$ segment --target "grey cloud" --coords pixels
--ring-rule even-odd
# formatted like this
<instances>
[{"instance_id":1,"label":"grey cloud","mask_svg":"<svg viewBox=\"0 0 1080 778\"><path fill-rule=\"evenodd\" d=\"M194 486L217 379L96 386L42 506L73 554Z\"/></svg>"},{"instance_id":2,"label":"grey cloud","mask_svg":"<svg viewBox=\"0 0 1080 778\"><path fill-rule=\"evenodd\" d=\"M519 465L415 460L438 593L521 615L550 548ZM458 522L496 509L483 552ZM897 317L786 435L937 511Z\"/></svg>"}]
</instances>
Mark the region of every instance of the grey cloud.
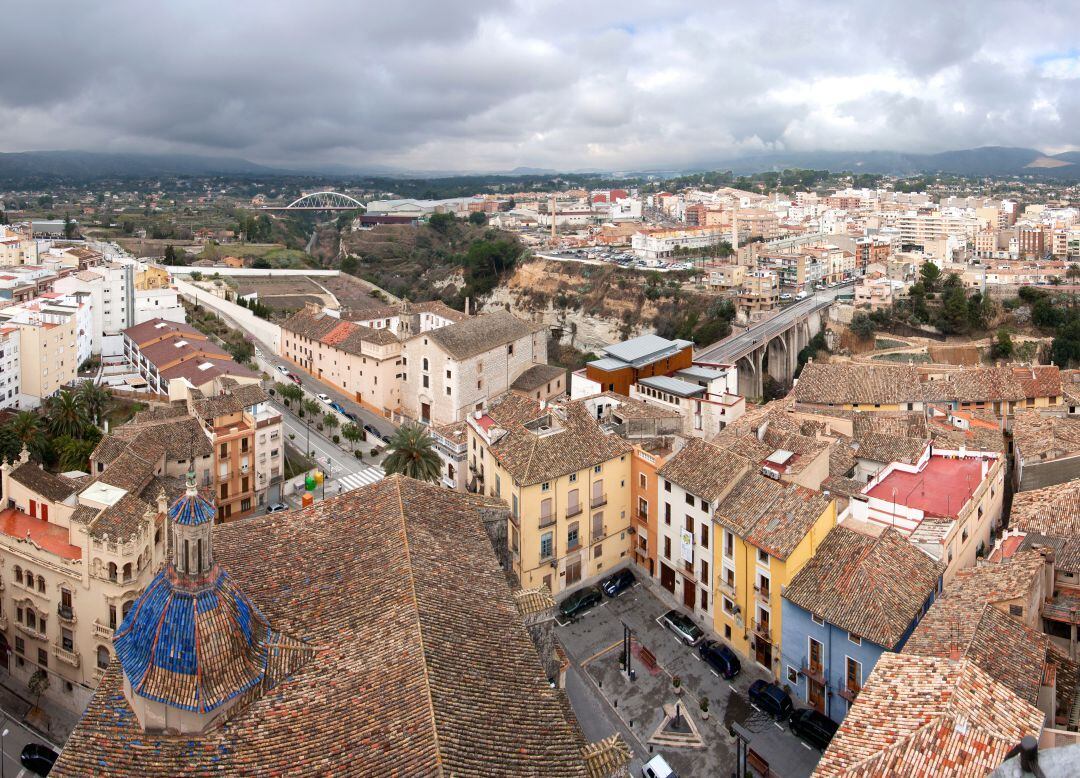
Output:
<instances>
[{"instance_id":1,"label":"grey cloud","mask_svg":"<svg viewBox=\"0 0 1080 778\"><path fill-rule=\"evenodd\" d=\"M1043 75L1039 64L1046 56L1076 54L1070 3L1042 4L1037 25L1023 23L1012 3L990 1L849 3L838 0L727 3L551 0L393 3L274 0L229 3L191 0L155 4L128 0L94 3L55 0L49 4L27 3L5 18L5 45L0 48L0 150L63 148L228 153L278 165L326 162L434 168L488 169L518 166L625 168L684 164L765 149L862 149L933 150L989 144L1071 147L1080 115L1080 82Z\"/></svg>"}]
</instances>

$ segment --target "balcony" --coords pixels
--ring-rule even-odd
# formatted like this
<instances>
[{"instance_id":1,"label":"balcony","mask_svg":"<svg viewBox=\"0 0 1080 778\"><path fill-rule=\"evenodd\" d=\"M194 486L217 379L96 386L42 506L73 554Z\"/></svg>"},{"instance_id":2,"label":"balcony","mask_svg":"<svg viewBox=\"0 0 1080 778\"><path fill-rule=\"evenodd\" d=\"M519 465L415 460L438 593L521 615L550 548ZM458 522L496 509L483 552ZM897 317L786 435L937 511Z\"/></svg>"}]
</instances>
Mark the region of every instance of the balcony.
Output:
<instances>
[{"instance_id":1,"label":"balcony","mask_svg":"<svg viewBox=\"0 0 1080 778\"><path fill-rule=\"evenodd\" d=\"M769 621L761 622L754 618L751 622L752 630L756 635L769 642L771 642L771 633Z\"/></svg>"},{"instance_id":2,"label":"balcony","mask_svg":"<svg viewBox=\"0 0 1080 778\"><path fill-rule=\"evenodd\" d=\"M804 661L800 670L801 674L820 684L825 685L825 680L824 669L821 663L816 661Z\"/></svg>"},{"instance_id":3,"label":"balcony","mask_svg":"<svg viewBox=\"0 0 1080 778\"><path fill-rule=\"evenodd\" d=\"M723 594L733 600L737 599L737 590L733 581L719 580L717 586L718 590Z\"/></svg>"},{"instance_id":4,"label":"balcony","mask_svg":"<svg viewBox=\"0 0 1080 778\"><path fill-rule=\"evenodd\" d=\"M81 662L81 658L80 654L74 651L66 649L61 644L53 644L53 655L59 660L76 668L80 667Z\"/></svg>"},{"instance_id":5,"label":"balcony","mask_svg":"<svg viewBox=\"0 0 1080 778\"><path fill-rule=\"evenodd\" d=\"M649 519L648 512L643 510L639 509L636 514L636 518L641 522L648 523Z\"/></svg>"},{"instance_id":6,"label":"balcony","mask_svg":"<svg viewBox=\"0 0 1080 778\"><path fill-rule=\"evenodd\" d=\"M48 637L46 633L38 631L36 627L32 628L20 622L16 622L15 625L18 630L31 638L42 641L47 641Z\"/></svg>"},{"instance_id":7,"label":"balcony","mask_svg":"<svg viewBox=\"0 0 1080 778\"><path fill-rule=\"evenodd\" d=\"M858 684L848 683L840 688L837 693L844 699L850 703L854 702L861 689L861 688Z\"/></svg>"},{"instance_id":8,"label":"balcony","mask_svg":"<svg viewBox=\"0 0 1080 778\"><path fill-rule=\"evenodd\" d=\"M591 498L590 502L591 508L596 508L601 507L607 504L608 501L606 493L602 495L595 495Z\"/></svg>"},{"instance_id":9,"label":"balcony","mask_svg":"<svg viewBox=\"0 0 1080 778\"><path fill-rule=\"evenodd\" d=\"M93 623L93 631L95 637L107 640L112 641L114 635L115 629L101 623L95 620Z\"/></svg>"},{"instance_id":10,"label":"balcony","mask_svg":"<svg viewBox=\"0 0 1080 778\"><path fill-rule=\"evenodd\" d=\"M62 603L58 603L57 610L58 616L61 621L72 624L76 623L77 619L71 606L66 606Z\"/></svg>"},{"instance_id":11,"label":"balcony","mask_svg":"<svg viewBox=\"0 0 1080 778\"><path fill-rule=\"evenodd\" d=\"M539 528L543 529L556 523L556 518L555 514L549 514L545 515L541 515L539 521Z\"/></svg>"},{"instance_id":12,"label":"balcony","mask_svg":"<svg viewBox=\"0 0 1080 778\"><path fill-rule=\"evenodd\" d=\"M582 513L583 507L581 503L576 504L568 506L566 512L566 517L571 518L578 515Z\"/></svg>"},{"instance_id":13,"label":"balcony","mask_svg":"<svg viewBox=\"0 0 1080 778\"><path fill-rule=\"evenodd\" d=\"M755 586L754 589L756 598L761 602L766 605L770 604L770 595L771 591L770 587Z\"/></svg>"},{"instance_id":14,"label":"balcony","mask_svg":"<svg viewBox=\"0 0 1080 778\"><path fill-rule=\"evenodd\" d=\"M7 631L8 623L6 614L0 614L0 631Z\"/></svg>"}]
</instances>

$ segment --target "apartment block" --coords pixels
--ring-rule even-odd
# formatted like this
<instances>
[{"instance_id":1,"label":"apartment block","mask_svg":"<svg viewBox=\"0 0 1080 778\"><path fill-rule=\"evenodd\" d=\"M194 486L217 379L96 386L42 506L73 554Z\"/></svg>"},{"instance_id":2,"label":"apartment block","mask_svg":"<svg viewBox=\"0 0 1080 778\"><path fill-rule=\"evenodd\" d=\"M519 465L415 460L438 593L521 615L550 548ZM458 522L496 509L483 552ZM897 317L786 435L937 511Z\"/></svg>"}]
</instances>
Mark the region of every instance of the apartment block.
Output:
<instances>
[{"instance_id":1,"label":"apartment block","mask_svg":"<svg viewBox=\"0 0 1080 778\"><path fill-rule=\"evenodd\" d=\"M235 362L228 353L195 328L183 323L153 319L123 331L123 354L132 368L145 380L148 391L172 397L171 383L176 382L182 385L202 389L223 375L247 382L257 381L258 377L253 371Z\"/></svg>"},{"instance_id":2,"label":"apartment block","mask_svg":"<svg viewBox=\"0 0 1080 778\"><path fill-rule=\"evenodd\" d=\"M18 409L20 395L21 370L20 349L21 335L18 327L4 326L0 328L0 409Z\"/></svg>"},{"instance_id":3,"label":"apartment block","mask_svg":"<svg viewBox=\"0 0 1080 778\"><path fill-rule=\"evenodd\" d=\"M48 306L38 306L32 309L0 309L0 326L17 328L19 336L19 408L36 408L48 397L75 381L79 367L76 312Z\"/></svg>"}]
</instances>

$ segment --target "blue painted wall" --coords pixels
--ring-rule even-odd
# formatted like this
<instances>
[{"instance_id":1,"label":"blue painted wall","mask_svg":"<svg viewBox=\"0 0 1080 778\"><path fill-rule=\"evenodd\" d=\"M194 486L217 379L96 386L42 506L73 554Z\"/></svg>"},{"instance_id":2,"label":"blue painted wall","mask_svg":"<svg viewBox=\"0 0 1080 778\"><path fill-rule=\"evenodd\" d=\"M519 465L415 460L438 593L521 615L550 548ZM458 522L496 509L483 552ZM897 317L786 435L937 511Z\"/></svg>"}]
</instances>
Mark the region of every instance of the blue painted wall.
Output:
<instances>
[{"instance_id":1,"label":"blue painted wall","mask_svg":"<svg viewBox=\"0 0 1080 778\"><path fill-rule=\"evenodd\" d=\"M846 659L850 657L862 665L860 684L865 684L881 654L887 650L899 652L936 596L932 593L927 599L918 617L911 623L901 639L895 646L884 647L862 638L860 646L851 641L848 632L827 622L823 625L814 622L809 612L783 598L782 604L782 682L789 686L797 707L808 707L808 679L799 671L809 664L809 637L822 644L822 660L826 690L824 712L839 724L851 705L838 692L846 687Z\"/></svg>"}]
</instances>

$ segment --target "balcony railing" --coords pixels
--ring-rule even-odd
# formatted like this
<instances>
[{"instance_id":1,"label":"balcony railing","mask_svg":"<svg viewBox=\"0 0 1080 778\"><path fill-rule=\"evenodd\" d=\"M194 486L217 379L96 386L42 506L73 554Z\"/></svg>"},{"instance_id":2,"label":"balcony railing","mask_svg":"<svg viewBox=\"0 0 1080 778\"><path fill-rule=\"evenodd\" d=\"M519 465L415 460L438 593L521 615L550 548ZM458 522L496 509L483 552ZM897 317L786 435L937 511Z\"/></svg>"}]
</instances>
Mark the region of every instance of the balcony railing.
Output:
<instances>
[{"instance_id":1,"label":"balcony railing","mask_svg":"<svg viewBox=\"0 0 1080 778\"><path fill-rule=\"evenodd\" d=\"M737 590L734 582L729 582L724 579L719 580L717 585L719 590L724 594L734 600L737 596Z\"/></svg>"},{"instance_id":2,"label":"balcony railing","mask_svg":"<svg viewBox=\"0 0 1080 778\"><path fill-rule=\"evenodd\" d=\"M607 504L608 501L606 493L601 495L595 495L591 498L590 502L591 508L597 508Z\"/></svg>"},{"instance_id":3,"label":"balcony railing","mask_svg":"<svg viewBox=\"0 0 1080 778\"><path fill-rule=\"evenodd\" d=\"M752 619L751 624L753 632L760 637L770 642L771 642L771 634L769 621L761 622L756 619Z\"/></svg>"},{"instance_id":4,"label":"balcony railing","mask_svg":"<svg viewBox=\"0 0 1080 778\"><path fill-rule=\"evenodd\" d=\"M838 691L839 696L840 696L849 702L854 702L861 689L861 687L857 684L848 683L840 688Z\"/></svg>"},{"instance_id":5,"label":"balcony railing","mask_svg":"<svg viewBox=\"0 0 1080 778\"><path fill-rule=\"evenodd\" d=\"M40 631L35 627L32 628L20 622L16 622L15 625L17 629L33 639L40 640L48 640L48 637L46 633Z\"/></svg>"},{"instance_id":6,"label":"balcony railing","mask_svg":"<svg viewBox=\"0 0 1080 778\"><path fill-rule=\"evenodd\" d=\"M566 517L569 518L579 515L583 509L583 505L581 502L568 506L566 512Z\"/></svg>"},{"instance_id":7,"label":"balcony railing","mask_svg":"<svg viewBox=\"0 0 1080 778\"><path fill-rule=\"evenodd\" d=\"M94 636L111 641L114 635L115 629L101 623L95 620L93 623Z\"/></svg>"},{"instance_id":8,"label":"balcony railing","mask_svg":"<svg viewBox=\"0 0 1080 778\"><path fill-rule=\"evenodd\" d=\"M637 513L637 517L639 521L647 523L649 519L648 512L645 510L638 509Z\"/></svg>"},{"instance_id":9,"label":"balcony railing","mask_svg":"<svg viewBox=\"0 0 1080 778\"><path fill-rule=\"evenodd\" d=\"M771 589L768 587L755 586L755 595L758 600L766 604L770 604L770 595Z\"/></svg>"},{"instance_id":10,"label":"balcony railing","mask_svg":"<svg viewBox=\"0 0 1080 778\"><path fill-rule=\"evenodd\" d=\"M825 684L824 668L820 662L810 661L804 661L800 672L805 676L821 684Z\"/></svg>"},{"instance_id":11,"label":"balcony railing","mask_svg":"<svg viewBox=\"0 0 1080 778\"><path fill-rule=\"evenodd\" d=\"M541 515L539 521L539 527L544 528L552 525L556 523L556 517L554 513L551 514Z\"/></svg>"},{"instance_id":12,"label":"balcony railing","mask_svg":"<svg viewBox=\"0 0 1080 778\"><path fill-rule=\"evenodd\" d=\"M59 660L77 668L81 665L81 657L79 653L71 650L66 649L60 644L53 644L53 653Z\"/></svg>"},{"instance_id":13,"label":"balcony railing","mask_svg":"<svg viewBox=\"0 0 1080 778\"><path fill-rule=\"evenodd\" d=\"M77 622L77 619L73 611L73 608L69 605L65 605L62 603L58 603L57 612L60 620L73 624Z\"/></svg>"}]
</instances>

